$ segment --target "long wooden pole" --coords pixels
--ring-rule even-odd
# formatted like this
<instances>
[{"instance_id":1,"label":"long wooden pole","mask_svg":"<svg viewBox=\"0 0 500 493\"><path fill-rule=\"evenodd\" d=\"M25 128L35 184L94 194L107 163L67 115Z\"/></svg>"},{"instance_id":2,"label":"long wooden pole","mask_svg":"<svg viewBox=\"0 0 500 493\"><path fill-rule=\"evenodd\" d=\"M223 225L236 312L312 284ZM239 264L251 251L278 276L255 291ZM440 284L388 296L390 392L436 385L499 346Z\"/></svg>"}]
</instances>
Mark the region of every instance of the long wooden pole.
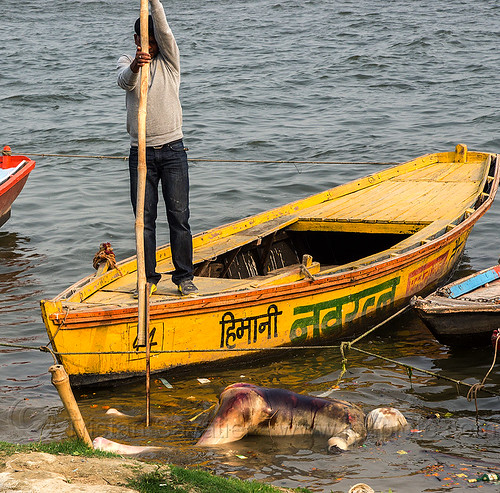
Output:
<instances>
[{"instance_id":1,"label":"long wooden pole","mask_svg":"<svg viewBox=\"0 0 500 493\"><path fill-rule=\"evenodd\" d=\"M138 303L138 331L137 335L138 345L146 345L146 420L146 426L150 426L150 362L149 339L149 284L147 284L145 268L144 233L144 211L147 169L146 160L146 126L149 65L145 65L141 69L139 106L138 113L138 176L136 222L137 265ZM141 0L140 15L141 51L149 51L149 15L148 0Z\"/></svg>"},{"instance_id":2,"label":"long wooden pole","mask_svg":"<svg viewBox=\"0 0 500 493\"><path fill-rule=\"evenodd\" d=\"M147 167L146 166L146 119L149 66L145 65L141 68L140 87L140 94L138 114L138 175L137 198L135 230L136 236L137 266L138 308L138 345L146 345L147 303L144 242L144 211ZM149 48L148 15L149 17L148 0L141 0L140 11L140 16L141 50L146 52Z\"/></svg>"},{"instance_id":3,"label":"long wooden pole","mask_svg":"<svg viewBox=\"0 0 500 493\"><path fill-rule=\"evenodd\" d=\"M149 427L151 423L151 412L150 414L151 406L150 381L150 348L149 325L150 316L149 309L149 301L150 283L147 283L146 286L147 307L146 318L146 426Z\"/></svg>"}]
</instances>

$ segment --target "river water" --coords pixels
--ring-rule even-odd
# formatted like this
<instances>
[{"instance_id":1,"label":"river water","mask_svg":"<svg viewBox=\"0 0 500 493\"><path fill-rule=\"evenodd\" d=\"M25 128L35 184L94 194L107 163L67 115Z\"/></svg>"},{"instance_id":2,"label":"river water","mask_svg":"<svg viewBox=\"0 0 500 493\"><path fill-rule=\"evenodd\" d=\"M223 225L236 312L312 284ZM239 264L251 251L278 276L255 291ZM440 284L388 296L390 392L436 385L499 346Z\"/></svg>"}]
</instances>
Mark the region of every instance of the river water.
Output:
<instances>
[{"instance_id":1,"label":"river water","mask_svg":"<svg viewBox=\"0 0 500 493\"><path fill-rule=\"evenodd\" d=\"M231 163L235 159L366 162L401 162L429 152L449 151L460 141L479 151L500 152L498 75L499 3L486 0L445 2L441 0L402 1L254 0L169 1L167 14L181 51L185 142L191 158L227 160L219 163L191 162L191 229L198 232L308 195L381 169L384 165L350 165ZM108 389L90 389L77 397L92 437L100 434L123 443L164 445L172 448L166 458L182 464L197 464L224 473L285 486L304 486L316 491L345 491L362 480L378 491L416 492L461 490L472 486L463 480L500 464L500 398L482 393L478 399L478 422L474 405L451 383L415 372L410 379L401 367L353 352L348 357L348 372L332 396L356 402L366 410L388 403L401 409L410 422L410 429L385 444L369 438L363 447L339 456L326 455L324 440L248 439L215 451L199 451L192 447L206 424L208 412L193 421L189 419L211 406L224 386L239 380L315 394L323 392L336 383L342 362L337 349L301 352L259 364L227 367L206 374L164 375L174 388L169 389L158 379L152 389L153 414L161 419L147 430L139 421L109 420L103 413L107 405L138 416L144 409L144 384ZM1 145L9 144L15 153L125 156L128 151L123 94L115 82L115 62L122 53L134 51L131 29L140 3L117 0L3 1L0 86ZM134 253L134 226L128 196L127 161L116 159L40 157L6 224L0 229L0 342L38 346L48 342L39 313L39 300L51 297L92 271L92 258L102 241L111 241L119 260ZM52 360L46 353L1 348L0 353L0 439L16 442L62 439L72 432L47 372ZM394 321L358 347L472 384L481 381L493 361L492 348L457 351L438 343L411 313ZM499 230L500 206L498 201L474 229L456 276L495 264L500 253ZM500 371L497 363L486 382L489 390L500 393ZM160 225L159 242L168 242L167 226ZM196 377L209 378L210 384L200 384Z\"/></svg>"}]
</instances>

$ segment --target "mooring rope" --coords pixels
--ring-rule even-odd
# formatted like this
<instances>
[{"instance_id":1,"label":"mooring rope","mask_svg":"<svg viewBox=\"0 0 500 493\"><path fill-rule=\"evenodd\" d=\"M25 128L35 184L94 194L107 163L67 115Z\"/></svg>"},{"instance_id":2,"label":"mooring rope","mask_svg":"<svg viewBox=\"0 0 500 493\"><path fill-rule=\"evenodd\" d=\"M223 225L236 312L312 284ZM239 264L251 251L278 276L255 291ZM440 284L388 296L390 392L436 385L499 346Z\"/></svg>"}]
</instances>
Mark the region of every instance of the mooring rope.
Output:
<instances>
[{"instance_id":1,"label":"mooring rope","mask_svg":"<svg viewBox=\"0 0 500 493\"><path fill-rule=\"evenodd\" d=\"M332 345L322 346L281 346L261 348L231 348L199 349L165 350L150 350L150 354L187 353L225 352L245 352L268 351L282 351L305 350L309 349L313 350L326 349L337 349L341 347L338 345ZM136 355L141 354L146 354L146 350L122 351L110 351L88 352L60 352L51 350L45 346L32 346L4 343L0 343L0 345L17 349L38 350L45 352L51 352L54 354L64 356L93 355L122 355L132 354Z\"/></svg>"},{"instance_id":2,"label":"mooring rope","mask_svg":"<svg viewBox=\"0 0 500 493\"><path fill-rule=\"evenodd\" d=\"M450 377L444 376L434 372L427 370L422 369L406 363L399 362L390 358L385 357L380 355L351 346L349 348L355 351L389 362L396 364L402 367L416 371L432 376L436 378L445 380L454 383L458 386L463 385L471 388L478 384L471 385L465 382L454 379ZM500 394L491 391L485 388L481 388L481 390L495 396L500 396Z\"/></svg>"},{"instance_id":3,"label":"mooring rope","mask_svg":"<svg viewBox=\"0 0 500 493\"><path fill-rule=\"evenodd\" d=\"M405 363L370 352L353 346L353 342L343 342L339 345L315 346L283 346L260 348L189 349L179 350L150 350L150 354L181 353L231 352L285 351L306 350L340 349L342 357L342 366L341 373L337 380L337 383L322 395L326 395L330 393L337 387L346 371L347 365L346 349L350 349L397 365L406 368L411 379L411 371L417 371L439 379L445 380L454 383L458 389L460 385L465 386L470 388L469 394L474 391L477 400L477 392L482 391L500 398L500 394L485 388L484 383L495 364L496 358L496 350L492 366L484 378L481 384L471 384ZM101 355L135 354L134 355L146 354L146 350L126 351L72 352L62 352L54 351L46 346L31 346L18 344L0 343L0 346L10 347L15 349L38 350L44 352L50 352L57 364L56 356ZM396 316L395 314L368 331L357 339L358 340ZM396 313L403 313L408 307L405 308Z\"/></svg>"},{"instance_id":4,"label":"mooring rope","mask_svg":"<svg viewBox=\"0 0 500 493\"><path fill-rule=\"evenodd\" d=\"M357 338L350 342L346 343L350 346L351 346L358 342L365 337L388 322L394 318L395 318L402 314L410 308L410 305L406 305L406 306L397 312L385 319L381 322L372 328L367 331Z\"/></svg>"},{"instance_id":5,"label":"mooring rope","mask_svg":"<svg viewBox=\"0 0 500 493\"><path fill-rule=\"evenodd\" d=\"M32 346L16 344L4 343L0 343L0 346L9 347L17 349L35 350L39 350L45 352L49 352L47 351L42 350L42 347L47 347L45 346Z\"/></svg>"},{"instance_id":6,"label":"mooring rope","mask_svg":"<svg viewBox=\"0 0 500 493\"><path fill-rule=\"evenodd\" d=\"M500 338L498 336L495 341L495 349L494 356L492 364L490 368L483 379L481 383L472 385L467 395L467 400L470 401L474 398L476 409L476 415L478 414L477 395L478 391L485 390L484 384L486 380L491 372L496 362L497 354Z\"/></svg>"},{"instance_id":7,"label":"mooring rope","mask_svg":"<svg viewBox=\"0 0 500 493\"><path fill-rule=\"evenodd\" d=\"M487 377L492 370L496 360L496 349L492 366L486 375L481 384L471 384L448 377L404 363L360 349L353 345L392 319L402 314L410 308L410 305L406 305L405 307L370 329L357 338L352 341L345 341L340 344L341 362L341 367L339 376L332 387L321 395L327 395L338 387L347 370L347 358L346 353L351 349L359 352L397 365L406 368L408 376L411 383L412 371L417 371L434 377L438 379L446 380L455 383L457 390L461 384L470 388L467 398L470 402L470 395L474 395L477 399L477 393L480 390L495 396L500 396L500 394L491 391L485 388L484 383ZM476 412L478 412L477 407L477 400L476 401ZM499 337L496 342L498 343Z\"/></svg>"},{"instance_id":8,"label":"mooring rope","mask_svg":"<svg viewBox=\"0 0 500 493\"><path fill-rule=\"evenodd\" d=\"M54 363L55 365L59 363L58 362L55 353L54 355L54 351L47 346L41 346L40 349L43 352L49 352L52 356L54 360Z\"/></svg>"},{"instance_id":9,"label":"mooring rope","mask_svg":"<svg viewBox=\"0 0 500 493\"><path fill-rule=\"evenodd\" d=\"M341 362L341 370L336 382L328 391L323 394L326 395L333 390L338 387L343 377L347 370L347 363L346 350L352 347L353 345L391 320L402 314L410 308L410 304L402 308L402 309L385 319L381 322L370 329L357 338L352 341L348 342L348 341L341 342L340 349L342 359Z\"/></svg>"},{"instance_id":10,"label":"mooring rope","mask_svg":"<svg viewBox=\"0 0 500 493\"><path fill-rule=\"evenodd\" d=\"M57 359L54 353L54 351L47 346L32 346L16 344L2 343L0 343L0 346L9 347L15 349L35 350L43 352L47 352L51 354L52 355L54 359L54 363L57 364Z\"/></svg>"},{"instance_id":11,"label":"mooring rope","mask_svg":"<svg viewBox=\"0 0 500 493\"><path fill-rule=\"evenodd\" d=\"M123 275L120 270L116 262L115 254L109 242L105 242L100 244L99 251L95 255L93 259L93 265L94 269L98 270L101 266L103 273L106 268L112 269L116 268L121 277Z\"/></svg>"},{"instance_id":12,"label":"mooring rope","mask_svg":"<svg viewBox=\"0 0 500 493\"><path fill-rule=\"evenodd\" d=\"M396 165L401 163L395 162L359 161L305 161L283 160L267 160L231 159L196 158L189 158L189 162L208 163L243 163L266 164L315 164L322 165L326 164L345 165ZM128 156L87 155L63 154L39 153L33 153L27 152L22 155L42 157L74 158L97 159L124 160L128 160Z\"/></svg>"}]
</instances>

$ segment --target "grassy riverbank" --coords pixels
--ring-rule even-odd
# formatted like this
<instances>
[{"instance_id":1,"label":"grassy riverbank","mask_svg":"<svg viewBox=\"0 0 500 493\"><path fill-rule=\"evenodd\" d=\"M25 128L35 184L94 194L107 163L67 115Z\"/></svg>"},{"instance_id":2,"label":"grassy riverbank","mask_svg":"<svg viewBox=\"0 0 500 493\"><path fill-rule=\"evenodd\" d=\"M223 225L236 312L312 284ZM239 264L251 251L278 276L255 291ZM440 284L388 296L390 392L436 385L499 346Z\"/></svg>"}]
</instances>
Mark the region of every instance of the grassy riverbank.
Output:
<instances>
[{"instance_id":1,"label":"grassy riverbank","mask_svg":"<svg viewBox=\"0 0 500 493\"><path fill-rule=\"evenodd\" d=\"M14 444L0 441L0 452L1 456L9 456L15 453L38 452L42 452L52 454L58 454L88 457L117 457L117 455L112 453L92 449L86 446L82 441L76 440L68 440L63 442L43 443L19 444Z\"/></svg>"},{"instance_id":2,"label":"grassy riverbank","mask_svg":"<svg viewBox=\"0 0 500 493\"><path fill-rule=\"evenodd\" d=\"M234 478L219 477L203 470L183 468L171 465L163 465L123 458L111 453L91 449L79 440L69 440L64 442L50 443L35 443L26 445L14 444L0 441L0 475L3 481L16 481L20 484L39 483L40 473L45 470L54 482L54 491L62 491L56 482L66 483L69 488L64 491L71 491L71 485L75 485L81 481L87 483L102 479L104 487L109 484L110 491L119 491L118 487L123 487L123 491L135 490L146 493L163 492L188 493L218 493L222 490L226 493L276 493L286 491L310 493L307 489L301 488L290 490L275 487L253 481L244 481ZM46 453L56 457L56 459L48 459ZM99 486L99 491L106 491Z\"/></svg>"}]
</instances>

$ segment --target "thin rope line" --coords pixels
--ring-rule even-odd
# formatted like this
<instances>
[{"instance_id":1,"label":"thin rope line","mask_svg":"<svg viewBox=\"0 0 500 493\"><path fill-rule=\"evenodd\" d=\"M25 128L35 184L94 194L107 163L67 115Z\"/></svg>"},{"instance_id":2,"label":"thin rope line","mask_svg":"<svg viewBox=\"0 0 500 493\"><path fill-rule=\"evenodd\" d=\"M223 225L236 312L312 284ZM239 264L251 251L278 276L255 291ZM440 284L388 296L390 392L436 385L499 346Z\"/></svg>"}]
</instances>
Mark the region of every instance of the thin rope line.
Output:
<instances>
[{"instance_id":1,"label":"thin rope line","mask_svg":"<svg viewBox=\"0 0 500 493\"><path fill-rule=\"evenodd\" d=\"M341 346L276 346L277 347L255 348L238 348L196 349L170 350L150 350L150 354L181 353L195 353L218 352L244 352L267 351L284 351L303 350L311 349L315 350L322 349L337 349ZM146 351L111 351L107 352L103 351L95 352L55 352L55 354L64 356L83 355L98 355L105 354L103 355L136 354L146 354Z\"/></svg>"},{"instance_id":2,"label":"thin rope line","mask_svg":"<svg viewBox=\"0 0 500 493\"><path fill-rule=\"evenodd\" d=\"M481 390L486 390L484 385L486 380L493 369L495 365L496 361L498 348L500 339L499 336L495 341L495 348L493 361L490 368L483 379L481 383L472 385L467 395L467 399L469 402L474 398L476 410L476 419L478 415L477 393Z\"/></svg>"},{"instance_id":3,"label":"thin rope line","mask_svg":"<svg viewBox=\"0 0 500 493\"><path fill-rule=\"evenodd\" d=\"M281 346L261 348L227 348L205 349L162 350L151 350L150 352L155 354L174 353L193 353L216 352L238 352L261 351L291 350L310 349L314 350L321 349L337 349L341 346L336 345L332 346ZM146 354L146 350L138 350L136 351L107 351L85 352L63 352L53 351L53 354L65 356L80 355L109 355ZM0 345L17 349L38 350L45 352L47 352L46 346L32 346L4 343L0 343Z\"/></svg>"},{"instance_id":4,"label":"thin rope line","mask_svg":"<svg viewBox=\"0 0 500 493\"><path fill-rule=\"evenodd\" d=\"M150 354L175 353L194 353L217 352L244 352L267 351L288 351L310 349L315 350L334 349L341 348L341 352L347 346L348 348L367 355L389 362L396 364L405 368L410 369L441 379L455 383L458 386L463 385L473 389L473 385L442 375L410 365L352 346L352 343L343 343L339 346L281 346L269 348L245 348L201 349L169 350L151 350ZM126 354L145 355L147 351L119 351L97 352L61 352L53 351L45 346L32 346L4 343L0 343L0 346L32 350L38 350L44 352L50 352L52 356L57 355L63 356L82 355L101 355ZM478 389L491 395L499 397L500 395L483 387ZM490 372L486 376L483 380L483 384ZM380 324L369 331L380 326Z\"/></svg>"},{"instance_id":5,"label":"thin rope line","mask_svg":"<svg viewBox=\"0 0 500 493\"><path fill-rule=\"evenodd\" d=\"M454 383L457 385L463 385L472 388L475 384L473 385L442 375L407 364L399 362L395 360L366 351L350 345L350 349L354 350L359 352L382 360L396 364L400 366L414 370L434 377L439 379L443 379ZM500 394L491 391L483 387L481 390L495 396L499 397Z\"/></svg>"},{"instance_id":6,"label":"thin rope line","mask_svg":"<svg viewBox=\"0 0 500 493\"><path fill-rule=\"evenodd\" d=\"M128 160L128 156L116 156L94 155L84 155L62 154L38 153L24 152L20 153L27 156L48 157L54 157L77 158L81 158L104 159L111 159Z\"/></svg>"},{"instance_id":7,"label":"thin rope line","mask_svg":"<svg viewBox=\"0 0 500 493\"><path fill-rule=\"evenodd\" d=\"M375 326L373 327L357 338L350 342L346 343L350 346L354 345L356 343L380 327L384 325L392 319L397 317L406 311L410 308L410 305L406 305L406 306L397 312L387 318Z\"/></svg>"},{"instance_id":8,"label":"thin rope line","mask_svg":"<svg viewBox=\"0 0 500 493\"><path fill-rule=\"evenodd\" d=\"M401 163L395 162L360 161L302 161L280 160L239 160L221 159L199 158L189 158L190 162L224 163L244 163L267 164L316 164L320 165L325 164L350 165L396 165ZM109 159L128 160L128 156L86 155L62 154L36 153L28 153L22 153L29 156L46 157L82 158L91 159Z\"/></svg>"},{"instance_id":9,"label":"thin rope line","mask_svg":"<svg viewBox=\"0 0 500 493\"><path fill-rule=\"evenodd\" d=\"M15 344L4 343L0 343L0 346L10 347L20 349L36 350L40 350L41 346L31 346Z\"/></svg>"},{"instance_id":10,"label":"thin rope line","mask_svg":"<svg viewBox=\"0 0 500 493\"><path fill-rule=\"evenodd\" d=\"M401 163L395 162L387 162L365 161L300 161L278 160L221 160L198 158L188 159L194 162L208 162L231 163L253 163L274 164L272 163L281 164L337 164L341 165L345 164L350 165L350 164L369 165L396 165Z\"/></svg>"}]
</instances>

